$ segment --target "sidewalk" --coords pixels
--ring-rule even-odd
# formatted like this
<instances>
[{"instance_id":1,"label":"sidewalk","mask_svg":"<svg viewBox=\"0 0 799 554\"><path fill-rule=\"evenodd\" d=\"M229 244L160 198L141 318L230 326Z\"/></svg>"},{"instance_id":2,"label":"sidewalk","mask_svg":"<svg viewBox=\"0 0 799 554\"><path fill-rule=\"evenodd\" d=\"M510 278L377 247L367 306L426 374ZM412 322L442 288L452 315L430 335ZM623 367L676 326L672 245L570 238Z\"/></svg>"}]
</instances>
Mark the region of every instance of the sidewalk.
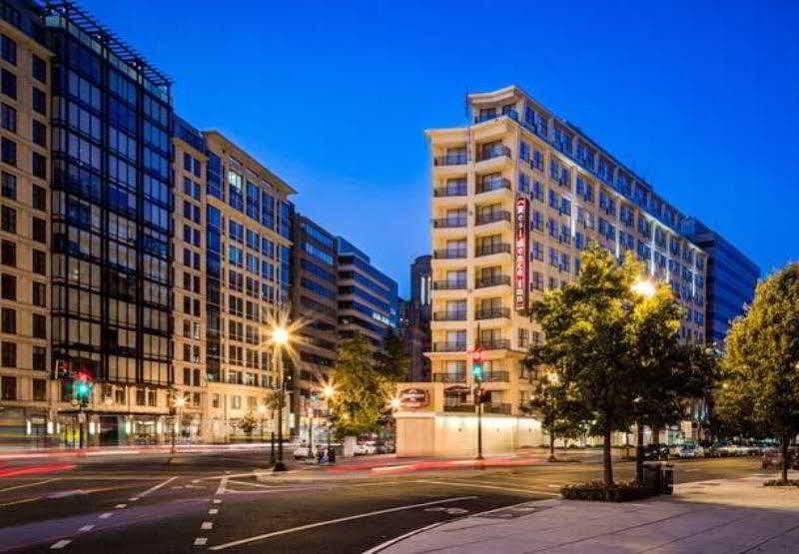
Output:
<instances>
[{"instance_id":1,"label":"sidewalk","mask_svg":"<svg viewBox=\"0 0 799 554\"><path fill-rule=\"evenodd\" d=\"M530 502L448 522L371 551L386 554L410 554L434 552L438 554L515 553L543 552L564 553L626 553L630 552L695 553L796 552L799 548L799 487L763 487L762 482L773 475L759 475L740 479L707 481L677 485L674 497L662 497L644 502L619 504L552 500Z\"/></svg>"}]
</instances>

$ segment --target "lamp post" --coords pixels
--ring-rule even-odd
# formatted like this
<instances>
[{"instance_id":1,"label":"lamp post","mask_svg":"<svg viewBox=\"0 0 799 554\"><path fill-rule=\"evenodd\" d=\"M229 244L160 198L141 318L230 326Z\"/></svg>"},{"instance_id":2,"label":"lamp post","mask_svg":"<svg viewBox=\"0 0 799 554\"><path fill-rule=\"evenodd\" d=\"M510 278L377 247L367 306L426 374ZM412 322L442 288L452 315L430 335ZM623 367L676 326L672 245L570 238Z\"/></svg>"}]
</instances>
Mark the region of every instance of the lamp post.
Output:
<instances>
[{"instance_id":1,"label":"lamp post","mask_svg":"<svg viewBox=\"0 0 799 554\"><path fill-rule=\"evenodd\" d=\"M288 330L284 327L276 326L272 328L271 336L273 345L273 374L277 375L279 382L278 411L277 425L278 439L278 455L273 470L275 472L283 472L288 470L283 460L283 413L285 401L286 384L282 369L282 360L280 360L280 348L288 344L290 338Z\"/></svg>"},{"instance_id":2,"label":"lamp post","mask_svg":"<svg viewBox=\"0 0 799 554\"><path fill-rule=\"evenodd\" d=\"M324 386L322 390L322 394L325 399L326 404L328 413L328 418L330 418L330 402L335 394L335 389L333 385L328 383ZM329 419L327 427L327 444L326 453L329 462L331 459L330 453L331 447L331 441L332 419Z\"/></svg>"},{"instance_id":3,"label":"lamp post","mask_svg":"<svg viewBox=\"0 0 799 554\"><path fill-rule=\"evenodd\" d=\"M176 452L176 440L177 428L180 422L181 409L185 404L185 399L182 395L175 398L175 421L173 421L172 430L172 434L171 455L174 455Z\"/></svg>"}]
</instances>

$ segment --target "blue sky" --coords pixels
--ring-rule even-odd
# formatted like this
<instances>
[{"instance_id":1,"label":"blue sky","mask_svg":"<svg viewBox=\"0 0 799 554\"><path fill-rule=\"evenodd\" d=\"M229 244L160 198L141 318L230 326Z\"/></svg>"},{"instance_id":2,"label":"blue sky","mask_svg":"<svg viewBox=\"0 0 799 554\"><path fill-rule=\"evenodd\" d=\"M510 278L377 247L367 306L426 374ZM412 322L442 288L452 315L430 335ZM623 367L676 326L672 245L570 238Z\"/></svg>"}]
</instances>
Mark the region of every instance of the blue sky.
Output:
<instances>
[{"instance_id":1,"label":"blue sky","mask_svg":"<svg viewBox=\"0 0 799 554\"><path fill-rule=\"evenodd\" d=\"M314 2L83 0L81 4L175 80L173 92L177 111L201 129L218 128L299 190L294 200L301 211L360 247L407 292L409 265L415 256L429 251L429 155L423 129L465 124L465 93L493 90L515 82L561 116L573 122L647 180L682 211L700 217L759 264L764 274L799 257L799 76L799 3L793 1L743 2L578 2L532 3L374 1Z\"/></svg>"}]
</instances>

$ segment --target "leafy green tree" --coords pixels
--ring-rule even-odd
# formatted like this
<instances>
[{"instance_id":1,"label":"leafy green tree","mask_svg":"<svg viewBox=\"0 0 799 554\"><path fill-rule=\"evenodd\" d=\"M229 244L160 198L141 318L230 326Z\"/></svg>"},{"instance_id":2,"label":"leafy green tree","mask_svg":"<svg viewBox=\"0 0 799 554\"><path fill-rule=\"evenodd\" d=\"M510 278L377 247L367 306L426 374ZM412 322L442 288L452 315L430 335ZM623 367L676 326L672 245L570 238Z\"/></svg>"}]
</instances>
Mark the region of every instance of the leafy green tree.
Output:
<instances>
[{"instance_id":1,"label":"leafy green tree","mask_svg":"<svg viewBox=\"0 0 799 554\"><path fill-rule=\"evenodd\" d=\"M582 256L581 270L575 282L560 289L548 291L541 300L533 303L532 314L541 326L547 340L538 352L539 360L556 371L561 382L592 416L591 432L603 437L604 480L606 485L613 484L611 441L613 431L626 431L634 420L633 401L637 395L637 386L632 386L640 376L631 358L629 323L631 311L640 299L630 290L642 272L642 266L628 255L621 266L611 252L593 244Z\"/></svg>"},{"instance_id":2,"label":"leafy green tree","mask_svg":"<svg viewBox=\"0 0 799 554\"><path fill-rule=\"evenodd\" d=\"M586 431L590 415L581 403L575 400L574 395L569 392L568 388L559 382L555 374L545 373L538 382L532 398L527 407L529 411L539 416L543 430L549 435L550 461L556 461L555 450L555 440L559 437L564 439L581 437ZM528 365L536 359L534 349L528 357Z\"/></svg>"},{"instance_id":3,"label":"leafy green tree","mask_svg":"<svg viewBox=\"0 0 799 554\"><path fill-rule=\"evenodd\" d=\"M383 341L382 348L376 351L373 355L375 370L386 378L395 382L405 381L409 377L410 365L410 358L406 344L395 332L389 331Z\"/></svg>"},{"instance_id":4,"label":"leafy green tree","mask_svg":"<svg viewBox=\"0 0 799 554\"><path fill-rule=\"evenodd\" d=\"M244 416L239 422L239 426L242 430L247 436L249 438L251 437L254 430L258 424L257 419L255 415L252 411L248 411Z\"/></svg>"},{"instance_id":5,"label":"leafy green tree","mask_svg":"<svg viewBox=\"0 0 799 554\"><path fill-rule=\"evenodd\" d=\"M377 430L381 416L397 382L407 373L407 357L395 340L389 339L386 350L376 351L363 335L357 334L340 342L338 352L336 367L331 373L331 379L335 386L335 393L330 400L333 421L338 436L357 435Z\"/></svg>"},{"instance_id":6,"label":"leafy green tree","mask_svg":"<svg viewBox=\"0 0 799 554\"><path fill-rule=\"evenodd\" d=\"M722 360L724 379L719 390L718 403L719 415L728 420L745 419L750 426L764 428L781 438L783 460L782 481L786 480L789 455L789 443L799 432L799 264L793 262L758 285L753 302L744 315L733 322L725 341L725 354Z\"/></svg>"}]
</instances>

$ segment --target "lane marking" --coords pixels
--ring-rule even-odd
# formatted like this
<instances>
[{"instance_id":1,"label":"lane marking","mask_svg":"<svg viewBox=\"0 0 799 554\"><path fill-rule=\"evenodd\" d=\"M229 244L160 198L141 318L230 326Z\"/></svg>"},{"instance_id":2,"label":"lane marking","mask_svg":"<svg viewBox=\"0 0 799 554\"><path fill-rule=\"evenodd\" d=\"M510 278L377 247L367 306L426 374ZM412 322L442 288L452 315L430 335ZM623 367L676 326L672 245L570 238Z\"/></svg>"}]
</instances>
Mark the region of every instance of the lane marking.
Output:
<instances>
[{"instance_id":1,"label":"lane marking","mask_svg":"<svg viewBox=\"0 0 799 554\"><path fill-rule=\"evenodd\" d=\"M87 532L94 528L96 526L92 525L85 525L77 530L79 531L77 532Z\"/></svg>"},{"instance_id":2,"label":"lane marking","mask_svg":"<svg viewBox=\"0 0 799 554\"><path fill-rule=\"evenodd\" d=\"M213 501L214 504L218 504L222 503L222 500L220 499L214 498Z\"/></svg>"},{"instance_id":3,"label":"lane marking","mask_svg":"<svg viewBox=\"0 0 799 554\"><path fill-rule=\"evenodd\" d=\"M202 546L206 544L207 542L207 537L196 537L193 544L196 546Z\"/></svg>"},{"instance_id":4,"label":"lane marking","mask_svg":"<svg viewBox=\"0 0 799 554\"><path fill-rule=\"evenodd\" d=\"M226 480L226 484L230 483L249 486L254 487L269 489L273 489L276 487L273 485L264 485L257 483L252 483L243 481L233 480Z\"/></svg>"},{"instance_id":5,"label":"lane marking","mask_svg":"<svg viewBox=\"0 0 799 554\"><path fill-rule=\"evenodd\" d=\"M224 477L220 479L220 483L218 488L215 494L215 496L219 496L225 493L226 491L226 486L228 478Z\"/></svg>"},{"instance_id":6,"label":"lane marking","mask_svg":"<svg viewBox=\"0 0 799 554\"><path fill-rule=\"evenodd\" d=\"M71 540L66 539L62 539L50 546L50 549L61 549L70 544Z\"/></svg>"},{"instance_id":7,"label":"lane marking","mask_svg":"<svg viewBox=\"0 0 799 554\"><path fill-rule=\"evenodd\" d=\"M139 499L139 497L130 497L128 500L132 502L138 501Z\"/></svg>"},{"instance_id":8,"label":"lane marking","mask_svg":"<svg viewBox=\"0 0 799 554\"><path fill-rule=\"evenodd\" d=\"M218 513L218 509L214 508L210 509L208 510L209 515L216 515Z\"/></svg>"},{"instance_id":9,"label":"lane marking","mask_svg":"<svg viewBox=\"0 0 799 554\"><path fill-rule=\"evenodd\" d=\"M178 478L176 475L152 487L137 495L136 500L140 498L145 497L163 487Z\"/></svg>"},{"instance_id":10,"label":"lane marking","mask_svg":"<svg viewBox=\"0 0 799 554\"><path fill-rule=\"evenodd\" d=\"M122 509L126 508L127 504L123 504L125 503L121 504L117 504L115 507L115 509Z\"/></svg>"},{"instance_id":11,"label":"lane marking","mask_svg":"<svg viewBox=\"0 0 799 554\"><path fill-rule=\"evenodd\" d=\"M3 507L15 505L26 503L33 502L42 498L41 496L37 496L10 502L2 504L0 504L0 507Z\"/></svg>"},{"instance_id":12,"label":"lane marking","mask_svg":"<svg viewBox=\"0 0 799 554\"><path fill-rule=\"evenodd\" d=\"M60 478L54 478L46 480L32 483L23 484L2 489L0 489L0 492L4 492L18 489L30 487L39 485L44 484L58 480Z\"/></svg>"},{"instance_id":13,"label":"lane marking","mask_svg":"<svg viewBox=\"0 0 799 554\"><path fill-rule=\"evenodd\" d=\"M201 524L201 529L205 530L209 530L213 528L213 522L209 521L206 521Z\"/></svg>"},{"instance_id":14,"label":"lane marking","mask_svg":"<svg viewBox=\"0 0 799 554\"><path fill-rule=\"evenodd\" d=\"M446 520L429 525L409 532L384 542L362 553L363 554L375 554L395 544L422 532L432 529L455 520L450 520Z\"/></svg>"},{"instance_id":15,"label":"lane marking","mask_svg":"<svg viewBox=\"0 0 799 554\"><path fill-rule=\"evenodd\" d=\"M113 512L106 512L98 516L100 520L101 519L107 519L113 515Z\"/></svg>"},{"instance_id":16,"label":"lane marking","mask_svg":"<svg viewBox=\"0 0 799 554\"><path fill-rule=\"evenodd\" d=\"M246 538L211 547L210 550L221 550L273 537L344 522L361 519L373 516L405 510L435 505L476 499L476 496L463 496L416 504L402 506L380 510L314 523Z\"/></svg>"},{"instance_id":17,"label":"lane marking","mask_svg":"<svg viewBox=\"0 0 799 554\"><path fill-rule=\"evenodd\" d=\"M526 489L475 483L466 483L451 481L427 480L417 480L416 482L453 486L481 488L514 492L523 492L529 494L543 495L557 497L562 496L558 493L553 493L549 491L545 491L533 489Z\"/></svg>"}]
</instances>

